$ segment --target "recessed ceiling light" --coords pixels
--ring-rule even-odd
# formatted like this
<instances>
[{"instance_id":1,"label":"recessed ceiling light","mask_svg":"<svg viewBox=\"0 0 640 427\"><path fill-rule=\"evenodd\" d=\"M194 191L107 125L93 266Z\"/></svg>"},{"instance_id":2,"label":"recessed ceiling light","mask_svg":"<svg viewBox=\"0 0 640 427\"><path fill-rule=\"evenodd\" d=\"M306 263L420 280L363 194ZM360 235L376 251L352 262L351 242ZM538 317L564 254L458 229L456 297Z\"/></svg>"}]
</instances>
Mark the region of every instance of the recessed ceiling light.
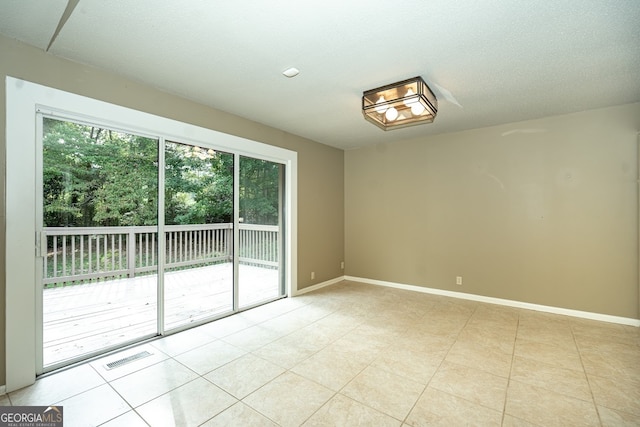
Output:
<instances>
[{"instance_id":1,"label":"recessed ceiling light","mask_svg":"<svg viewBox=\"0 0 640 427\"><path fill-rule=\"evenodd\" d=\"M294 66L283 71L282 74L287 77L290 78L297 76L299 74L299 70L296 68Z\"/></svg>"}]
</instances>

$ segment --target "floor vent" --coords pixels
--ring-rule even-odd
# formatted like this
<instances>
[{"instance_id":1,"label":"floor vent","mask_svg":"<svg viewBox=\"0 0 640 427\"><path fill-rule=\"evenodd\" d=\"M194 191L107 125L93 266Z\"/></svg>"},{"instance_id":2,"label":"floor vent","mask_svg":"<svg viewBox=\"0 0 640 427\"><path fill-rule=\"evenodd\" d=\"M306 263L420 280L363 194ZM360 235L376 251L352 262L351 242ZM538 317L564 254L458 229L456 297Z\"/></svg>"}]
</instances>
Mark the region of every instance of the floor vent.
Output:
<instances>
[{"instance_id":1,"label":"floor vent","mask_svg":"<svg viewBox=\"0 0 640 427\"><path fill-rule=\"evenodd\" d=\"M147 351L143 351L121 359L108 363L105 366L106 369L109 370L117 368L129 363L152 355L153 354Z\"/></svg>"}]
</instances>

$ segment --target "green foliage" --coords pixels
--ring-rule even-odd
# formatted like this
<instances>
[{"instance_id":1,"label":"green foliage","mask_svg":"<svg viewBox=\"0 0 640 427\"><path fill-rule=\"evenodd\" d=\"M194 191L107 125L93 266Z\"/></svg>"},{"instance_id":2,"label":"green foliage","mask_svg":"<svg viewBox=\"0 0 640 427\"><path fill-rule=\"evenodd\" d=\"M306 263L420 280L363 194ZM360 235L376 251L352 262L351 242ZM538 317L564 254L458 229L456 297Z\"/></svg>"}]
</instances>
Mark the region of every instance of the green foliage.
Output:
<instances>
[{"instance_id":1,"label":"green foliage","mask_svg":"<svg viewBox=\"0 0 640 427\"><path fill-rule=\"evenodd\" d=\"M104 226L149 225L157 224L157 140L90 126L44 118L43 145L43 172L44 226Z\"/></svg>"},{"instance_id":2,"label":"green foliage","mask_svg":"<svg viewBox=\"0 0 640 427\"><path fill-rule=\"evenodd\" d=\"M43 209L45 226L140 226L157 224L158 188L158 140L139 136L45 117L43 136ZM165 152L165 223L171 225L231 222L233 217L233 155L183 144L167 142ZM281 166L271 162L241 156L240 165L240 215L245 223L278 224Z\"/></svg>"},{"instance_id":3,"label":"green foliage","mask_svg":"<svg viewBox=\"0 0 640 427\"><path fill-rule=\"evenodd\" d=\"M240 157L240 215L244 223L254 224L277 225L280 201L279 197L280 191L279 186L281 174L282 166L276 163L258 159L246 157Z\"/></svg>"},{"instance_id":4,"label":"green foliage","mask_svg":"<svg viewBox=\"0 0 640 427\"><path fill-rule=\"evenodd\" d=\"M167 143L165 153L165 218L166 224L191 224L222 223L231 222L233 217L233 155L176 143Z\"/></svg>"}]
</instances>

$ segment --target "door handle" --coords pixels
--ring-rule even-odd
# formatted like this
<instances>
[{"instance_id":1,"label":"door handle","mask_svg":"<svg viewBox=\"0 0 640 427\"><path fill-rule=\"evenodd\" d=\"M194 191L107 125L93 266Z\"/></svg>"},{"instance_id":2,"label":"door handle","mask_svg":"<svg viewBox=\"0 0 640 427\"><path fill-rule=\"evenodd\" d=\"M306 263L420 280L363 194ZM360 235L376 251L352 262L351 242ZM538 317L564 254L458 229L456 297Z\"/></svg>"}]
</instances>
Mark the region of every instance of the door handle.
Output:
<instances>
[{"instance_id":1,"label":"door handle","mask_svg":"<svg viewBox=\"0 0 640 427\"><path fill-rule=\"evenodd\" d=\"M37 233L36 231L35 242L35 247L36 257L42 257L46 256L47 248L47 235L45 231L38 231Z\"/></svg>"}]
</instances>

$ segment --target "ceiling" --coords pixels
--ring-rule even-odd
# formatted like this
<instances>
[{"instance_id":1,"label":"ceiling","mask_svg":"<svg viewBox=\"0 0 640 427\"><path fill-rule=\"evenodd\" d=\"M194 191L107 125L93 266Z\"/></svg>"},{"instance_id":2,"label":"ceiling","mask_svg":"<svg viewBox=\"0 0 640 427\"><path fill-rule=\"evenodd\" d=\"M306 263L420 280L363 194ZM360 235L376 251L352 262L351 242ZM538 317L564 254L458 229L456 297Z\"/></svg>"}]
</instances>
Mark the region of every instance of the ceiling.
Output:
<instances>
[{"instance_id":1,"label":"ceiling","mask_svg":"<svg viewBox=\"0 0 640 427\"><path fill-rule=\"evenodd\" d=\"M0 34L28 43L60 57L106 69L182 97L325 144L345 149L369 145L640 101L640 0L455 0L406 0L399 2L376 0L255 0L233 1L189 0L0 0ZM384 132L364 120L361 113L362 91L420 75L431 86L440 103L435 123ZM280 73L290 67L297 67L301 74L291 79Z\"/></svg>"}]
</instances>

